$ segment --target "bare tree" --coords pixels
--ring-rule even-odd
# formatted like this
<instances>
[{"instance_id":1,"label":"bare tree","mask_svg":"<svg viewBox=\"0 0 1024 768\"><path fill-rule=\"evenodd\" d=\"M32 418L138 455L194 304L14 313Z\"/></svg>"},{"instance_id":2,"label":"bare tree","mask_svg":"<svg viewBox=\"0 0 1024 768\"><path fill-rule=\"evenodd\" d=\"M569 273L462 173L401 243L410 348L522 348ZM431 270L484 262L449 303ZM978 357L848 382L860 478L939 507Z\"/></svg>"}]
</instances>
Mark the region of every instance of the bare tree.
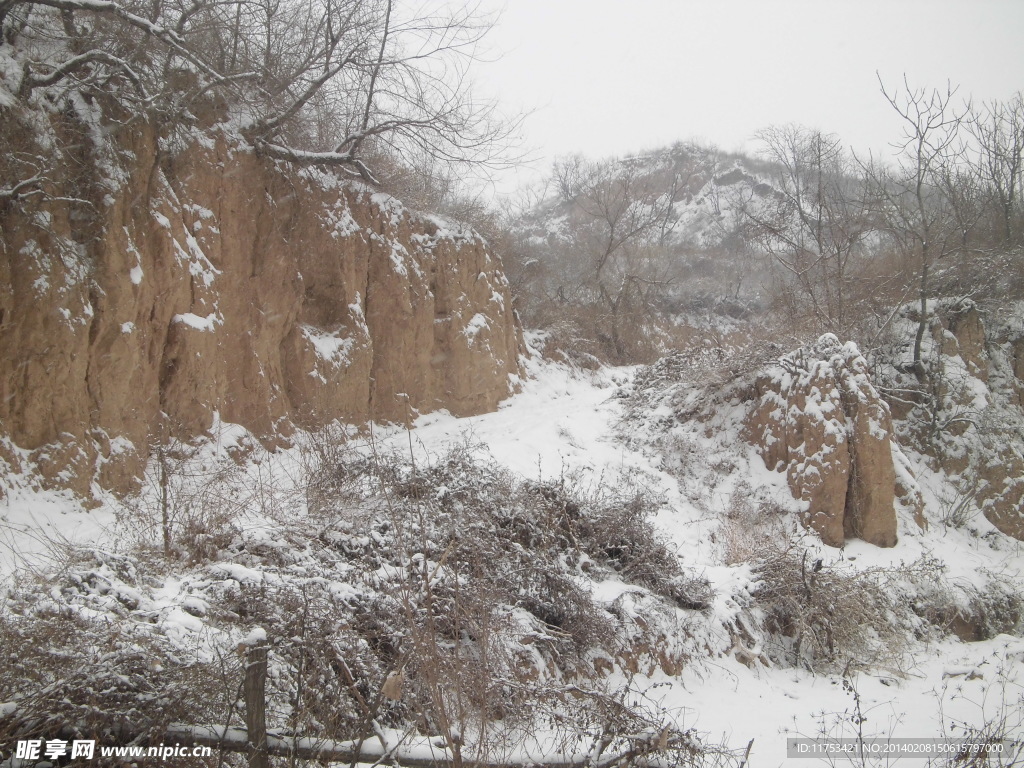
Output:
<instances>
[{"instance_id":1,"label":"bare tree","mask_svg":"<svg viewBox=\"0 0 1024 768\"><path fill-rule=\"evenodd\" d=\"M564 203L571 203L586 187L588 183L587 176L592 165L587 163L586 159L580 154L574 154L569 156L556 159L552 166L552 178L560 200Z\"/></svg>"},{"instance_id":2,"label":"bare tree","mask_svg":"<svg viewBox=\"0 0 1024 768\"><path fill-rule=\"evenodd\" d=\"M727 170L725 184L717 183L721 170L719 150L692 143L678 143L673 146L628 157L594 161L577 156L558 159L541 194L510 224L519 237L511 249L512 275L529 322L555 331L555 337L577 351L623 362L644 362L668 350L688 348L707 339L707 327L722 327L717 318L740 319L747 311L739 290L753 276L745 257L749 253L742 207L748 204L758 183L735 163ZM744 258L744 266L738 268L736 258Z\"/></svg>"},{"instance_id":3,"label":"bare tree","mask_svg":"<svg viewBox=\"0 0 1024 768\"><path fill-rule=\"evenodd\" d=\"M864 208L864 182L837 137L795 125L770 127L758 133L764 155L772 164L774 193L762 205L746 207L746 214L756 226L759 242L795 283L809 311L821 329L846 335L860 314L855 309L856 298L850 295L860 281L857 272L866 259L866 244L873 228Z\"/></svg>"},{"instance_id":4,"label":"bare tree","mask_svg":"<svg viewBox=\"0 0 1024 768\"><path fill-rule=\"evenodd\" d=\"M976 142L978 155L977 168L980 176L989 189L998 212L1002 229L1002 241L1004 245L1015 244L1021 234L1018 222L1021 216L1020 193L1024 177L1024 94L1019 92L1008 102L993 101L971 112L967 125Z\"/></svg>"},{"instance_id":5,"label":"bare tree","mask_svg":"<svg viewBox=\"0 0 1024 768\"><path fill-rule=\"evenodd\" d=\"M588 185L576 197L573 233L576 243L574 248L583 271L576 289L601 303L606 313L611 345L617 358L624 359L628 357L623 336L626 325L636 325L636 313L645 314L657 293L672 283L671 263L665 251L665 229L673 216L672 194L663 190L648 177L642 164L626 160L594 164L587 173Z\"/></svg>"},{"instance_id":6,"label":"bare tree","mask_svg":"<svg viewBox=\"0 0 1024 768\"><path fill-rule=\"evenodd\" d=\"M918 324L913 351L912 369L919 380L925 380L926 372L922 359L923 341L929 322L928 302L932 289L932 271L938 261L962 249L963 237L957 230L954 203L943 180L950 178L950 170L963 162L963 147L960 133L970 106L960 106L955 101L957 89L949 85L944 89L914 89L904 77L903 88L889 92L879 78L882 94L899 116L903 125L903 140L893 146L899 151L896 166L884 167L874 163L863 165L870 179L879 212L898 252L915 271L919 306Z\"/></svg>"},{"instance_id":7,"label":"bare tree","mask_svg":"<svg viewBox=\"0 0 1024 768\"><path fill-rule=\"evenodd\" d=\"M394 0L0 0L0 23L3 39L14 47L22 66L18 95L27 103L38 89L48 89L51 101L73 92L114 96L134 120L142 115L167 132L213 122L232 123L255 149L273 157L297 163L343 167L370 180L374 175L364 159L375 150L417 151L451 162L494 162L517 126L517 120L497 121L493 104L475 99L466 73L491 22L472 7L448 6L436 12Z\"/></svg>"}]
</instances>

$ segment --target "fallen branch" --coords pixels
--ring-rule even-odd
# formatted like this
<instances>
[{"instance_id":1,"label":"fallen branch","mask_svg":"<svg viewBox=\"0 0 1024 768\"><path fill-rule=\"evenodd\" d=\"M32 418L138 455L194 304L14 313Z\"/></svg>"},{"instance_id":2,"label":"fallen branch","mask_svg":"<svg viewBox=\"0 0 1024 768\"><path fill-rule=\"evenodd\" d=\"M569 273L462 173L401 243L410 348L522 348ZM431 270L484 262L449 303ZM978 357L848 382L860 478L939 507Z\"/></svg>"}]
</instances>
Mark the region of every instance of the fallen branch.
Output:
<instances>
[{"instance_id":1,"label":"fallen branch","mask_svg":"<svg viewBox=\"0 0 1024 768\"><path fill-rule=\"evenodd\" d=\"M272 756L324 762L376 763L385 759L402 768L430 768L454 766L455 760L445 749L428 744L413 746L386 746L373 742L343 742L305 737L287 737L266 732L266 753ZM556 754L537 756L524 755L491 763L473 761L478 768L532 768L540 764L548 768L612 768L647 753L658 752L654 744L638 743L635 748L605 755L595 761L587 754ZM251 749L246 728L217 726L195 726L183 724L172 724L166 731L164 743L185 746L205 746L230 752L247 752ZM656 765L657 761L648 759L649 765Z\"/></svg>"}]
</instances>

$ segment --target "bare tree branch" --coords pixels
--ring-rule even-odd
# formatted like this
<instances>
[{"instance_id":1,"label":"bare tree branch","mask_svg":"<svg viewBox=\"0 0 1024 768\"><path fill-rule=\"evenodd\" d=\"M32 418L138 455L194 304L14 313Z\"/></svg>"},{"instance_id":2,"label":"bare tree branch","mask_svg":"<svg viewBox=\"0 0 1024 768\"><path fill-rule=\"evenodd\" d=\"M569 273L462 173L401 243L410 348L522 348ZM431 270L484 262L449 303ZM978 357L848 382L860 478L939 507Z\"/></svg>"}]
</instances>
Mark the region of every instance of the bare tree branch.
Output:
<instances>
[{"instance_id":1,"label":"bare tree branch","mask_svg":"<svg viewBox=\"0 0 1024 768\"><path fill-rule=\"evenodd\" d=\"M519 120L496 120L493 104L474 100L466 71L476 58L476 47L490 23L471 6L434 13L422 8L405 9L389 0L156 0L143 11L124 0L0 0L5 36L29 42L35 36L48 40L42 60L28 58L20 96L26 99L36 90L62 84L62 94L78 89L109 93L140 114L156 115L167 132L188 129L203 112L205 104L233 119L247 141L277 158L305 164L346 165L372 181L367 157L389 147L400 153L415 150L452 164L498 162ZM37 23L27 30L9 22L12 12L36 10Z\"/></svg>"},{"instance_id":2,"label":"bare tree branch","mask_svg":"<svg viewBox=\"0 0 1024 768\"><path fill-rule=\"evenodd\" d=\"M124 75L136 88L143 98L149 98L141 78L127 62L104 51L98 50L92 50L68 60L45 75L35 73L31 69L27 69L23 77L19 91L19 97L26 98L33 88L53 85L76 70L92 63L99 63L114 67Z\"/></svg>"}]
</instances>

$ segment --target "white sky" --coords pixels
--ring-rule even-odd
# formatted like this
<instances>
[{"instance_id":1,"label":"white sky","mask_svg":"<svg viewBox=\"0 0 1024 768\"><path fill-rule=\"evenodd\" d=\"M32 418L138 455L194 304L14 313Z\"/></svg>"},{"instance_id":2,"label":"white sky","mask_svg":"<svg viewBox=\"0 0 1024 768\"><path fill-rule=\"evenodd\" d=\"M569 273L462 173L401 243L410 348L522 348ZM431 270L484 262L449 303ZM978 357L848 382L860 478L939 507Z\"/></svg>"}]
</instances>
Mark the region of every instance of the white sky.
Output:
<instances>
[{"instance_id":1,"label":"white sky","mask_svg":"<svg viewBox=\"0 0 1024 768\"><path fill-rule=\"evenodd\" d=\"M479 92L499 99L506 111L533 110L524 127L526 146L535 148L533 168L503 175L498 187L505 191L515 188L517 178L533 178L557 156L577 152L593 157L625 154L692 138L705 140L726 149L754 148L752 133L768 125L795 122L839 135L846 144L862 151L883 149L899 136L899 120L879 93L876 69L888 86L900 83L905 72L912 85L945 87L947 79L978 99L1005 99L1024 87L1024 0L481 0L481 10L504 10L488 41L494 61L476 66L475 79Z\"/></svg>"}]
</instances>

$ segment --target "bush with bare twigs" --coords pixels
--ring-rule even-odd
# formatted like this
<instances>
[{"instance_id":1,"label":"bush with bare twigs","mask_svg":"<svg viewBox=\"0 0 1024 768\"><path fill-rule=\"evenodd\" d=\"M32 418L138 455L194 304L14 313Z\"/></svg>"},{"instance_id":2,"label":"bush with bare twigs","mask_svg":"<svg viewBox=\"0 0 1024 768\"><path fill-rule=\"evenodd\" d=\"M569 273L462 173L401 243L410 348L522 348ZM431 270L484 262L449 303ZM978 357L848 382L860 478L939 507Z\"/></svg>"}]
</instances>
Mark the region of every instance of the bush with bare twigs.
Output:
<instances>
[{"instance_id":1,"label":"bush with bare twigs","mask_svg":"<svg viewBox=\"0 0 1024 768\"><path fill-rule=\"evenodd\" d=\"M34 636L33 649L0 666L0 680L18 705L0 714L0 735L87 733L112 741L155 737L173 722L241 725L239 639L256 627L264 629L270 651L265 710L275 735L360 744L385 732L442 743L454 759L497 760L527 742L617 755L627 762L656 752L676 766L730 758L706 747L634 687L612 688L602 677L614 663L630 669L657 662L659 649L682 620L680 607L703 609L710 601L708 582L688 577L648 522L653 500L633 487L583 487L571 480L532 482L516 478L467 444L423 465L395 456L351 452L326 435L306 448L308 514L251 526L231 523L229 536L210 539L188 559L153 557L149 544L131 554L72 553L66 566L37 583L25 583L0 614L0 633L16 648ZM597 600L588 585L593 581L622 582L622 596L612 605ZM635 622L624 599L644 608L645 623ZM92 653L68 654L67 637ZM204 706L194 705L198 689L204 690ZM161 539L158 527L148 533L150 543ZM250 488L247 504L264 496ZM32 596L50 595L32 608Z\"/></svg>"}]
</instances>

